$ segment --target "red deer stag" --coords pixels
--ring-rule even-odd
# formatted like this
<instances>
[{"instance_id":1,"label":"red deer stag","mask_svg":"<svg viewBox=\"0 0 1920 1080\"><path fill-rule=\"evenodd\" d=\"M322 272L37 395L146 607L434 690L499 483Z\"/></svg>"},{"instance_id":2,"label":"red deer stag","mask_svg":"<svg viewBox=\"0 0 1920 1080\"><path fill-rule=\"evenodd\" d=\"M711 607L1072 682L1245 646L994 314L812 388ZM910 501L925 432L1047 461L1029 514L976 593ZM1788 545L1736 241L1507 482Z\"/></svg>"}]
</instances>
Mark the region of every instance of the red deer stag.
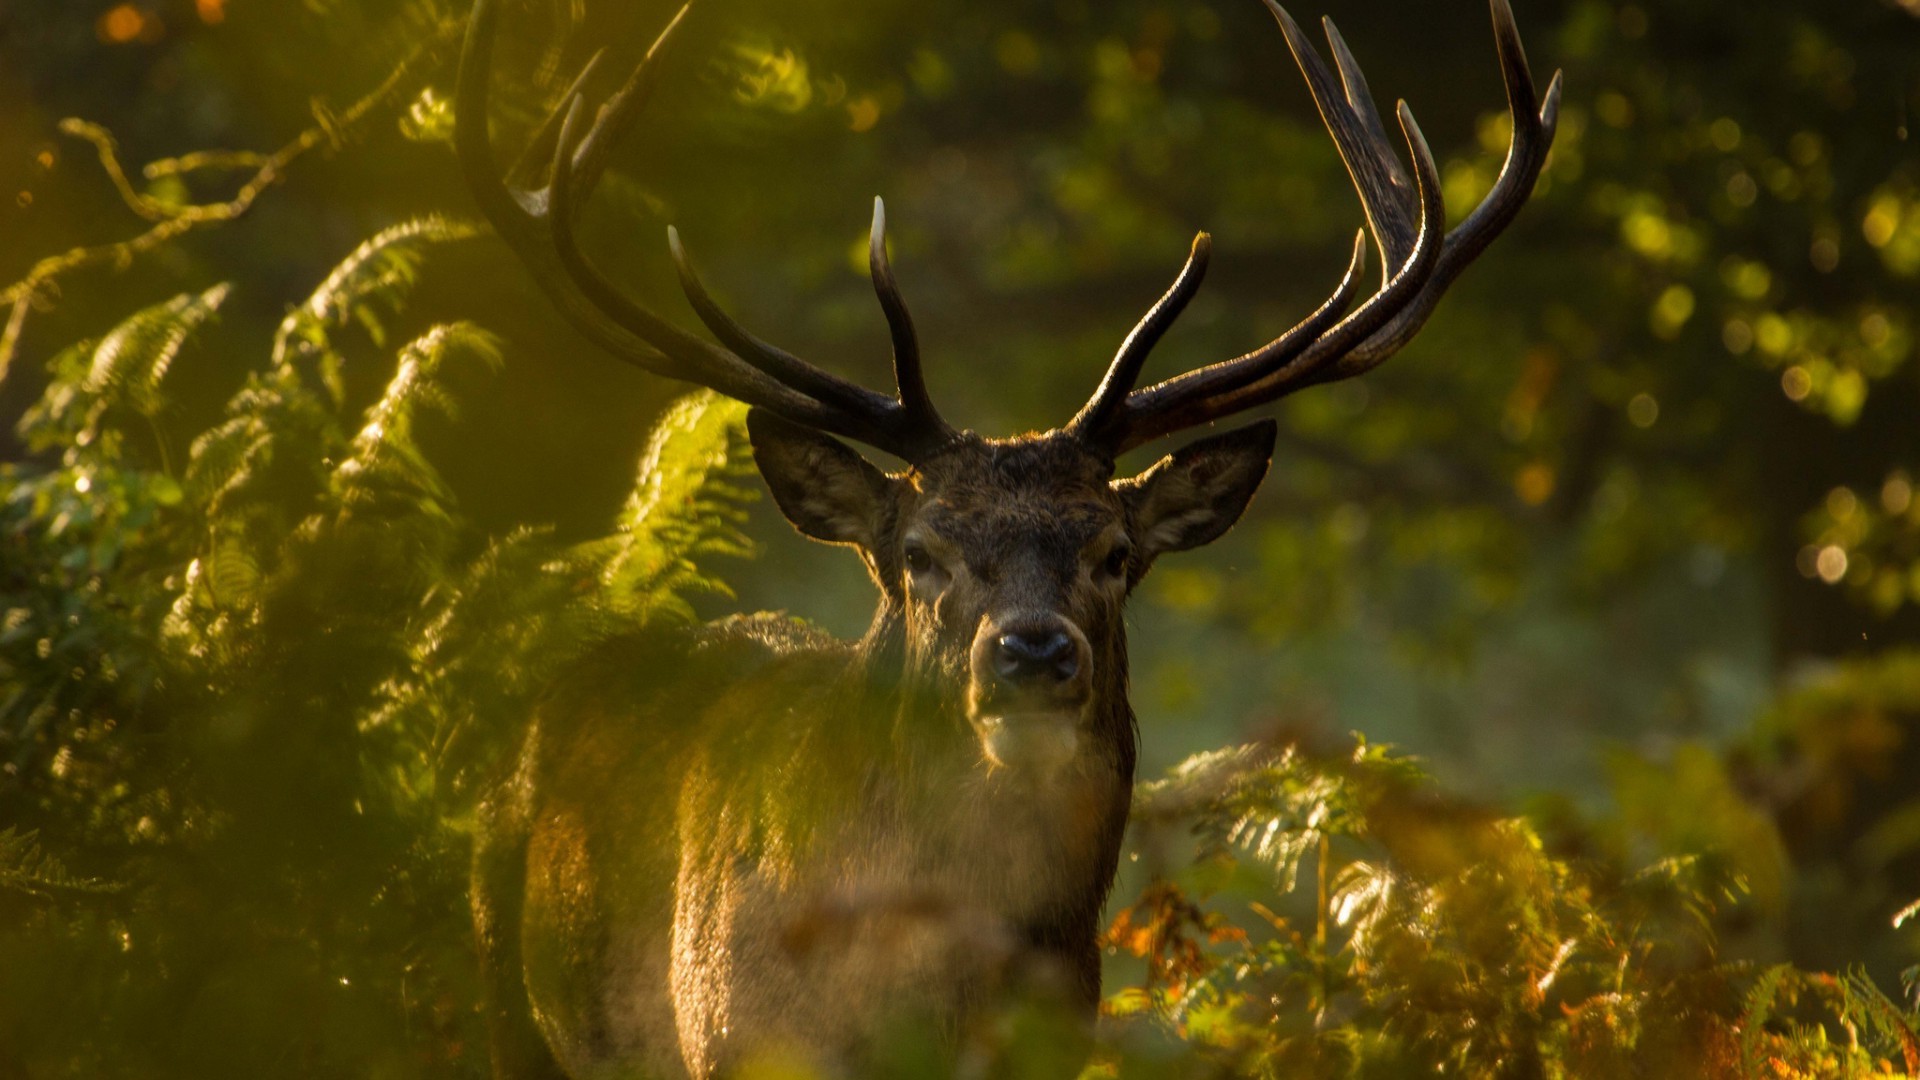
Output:
<instances>
[{"instance_id":1,"label":"red deer stag","mask_svg":"<svg viewBox=\"0 0 1920 1080\"><path fill-rule=\"evenodd\" d=\"M1127 822L1137 752L1122 605L1159 555L1210 543L1233 525L1266 473L1277 430L1271 419L1197 440L1132 478L1113 477L1121 452L1377 366L1416 334L1454 278L1513 220L1532 190L1554 135L1559 77L1538 97L1507 0L1490 0L1512 126L1508 158L1488 197L1449 232L1431 153L1405 103L1396 110L1413 168L1395 154L1360 70L1330 22L1331 70L1275 0L1268 0L1358 191L1385 270L1380 288L1358 305L1367 232L1358 233L1346 277L1318 309L1276 339L1246 354L1135 390L1145 357L1199 287L1211 247L1202 233L1178 279L1125 340L1089 402L1060 429L998 440L955 428L940 417L923 381L916 335L887 259L884 208L875 200L870 273L891 331L897 394L889 397L848 382L754 336L713 303L671 228L668 239L687 298L719 345L676 328L614 286L577 242L573 226L618 134L638 113L679 16L589 123L582 75L529 147L547 181L538 190L509 186L497 167L486 115L497 2L475 3L458 77L457 153L479 207L573 325L614 356L655 374L705 386L746 403L753 456L781 511L803 535L855 549L881 593L869 632L857 642L833 640L771 615L734 618L678 640L616 643L540 708L512 778L490 798L476 858L473 898L500 1074L716 1076L764 1054L796 1058L837 1073L871 1071L874 1048L905 1020L927 1025L957 1055L1008 988L1043 988L1089 1019L1099 998L1098 925ZM830 435L896 454L908 467L886 474Z\"/></svg>"}]
</instances>

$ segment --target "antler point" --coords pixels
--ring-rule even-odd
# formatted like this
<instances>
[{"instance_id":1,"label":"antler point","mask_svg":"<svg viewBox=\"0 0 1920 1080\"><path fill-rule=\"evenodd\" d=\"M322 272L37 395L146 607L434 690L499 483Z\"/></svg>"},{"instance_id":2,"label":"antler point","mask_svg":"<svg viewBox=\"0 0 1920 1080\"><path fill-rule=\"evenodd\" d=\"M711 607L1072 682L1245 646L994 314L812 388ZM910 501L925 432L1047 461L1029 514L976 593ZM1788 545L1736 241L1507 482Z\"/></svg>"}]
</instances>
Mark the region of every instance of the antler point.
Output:
<instances>
[{"instance_id":1,"label":"antler point","mask_svg":"<svg viewBox=\"0 0 1920 1080\"><path fill-rule=\"evenodd\" d=\"M1300 44L1304 44L1303 37L1296 22L1283 6L1276 0L1264 0L1279 23L1291 46L1298 48Z\"/></svg>"}]
</instances>

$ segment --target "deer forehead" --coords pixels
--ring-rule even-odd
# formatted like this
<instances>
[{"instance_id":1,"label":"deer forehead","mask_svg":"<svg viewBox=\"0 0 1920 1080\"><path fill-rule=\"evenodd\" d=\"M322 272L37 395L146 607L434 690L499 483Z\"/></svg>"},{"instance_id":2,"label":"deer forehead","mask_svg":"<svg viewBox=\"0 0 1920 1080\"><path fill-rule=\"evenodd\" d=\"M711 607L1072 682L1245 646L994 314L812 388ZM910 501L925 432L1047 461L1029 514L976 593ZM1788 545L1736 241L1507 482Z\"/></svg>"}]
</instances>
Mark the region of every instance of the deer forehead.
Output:
<instances>
[{"instance_id":1,"label":"deer forehead","mask_svg":"<svg viewBox=\"0 0 1920 1080\"><path fill-rule=\"evenodd\" d=\"M988 564L1018 553L1055 554L1072 560L1106 534L1118 530L1124 523L1118 507L1088 500L1064 499L1058 496L1004 496L952 499L944 497L922 506L912 519L920 527L917 531L956 550L970 562Z\"/></svg>"},{"instance_id":2,"label":"deer forehead","mask_svg":"<svg viewBox=\"0 0 1920 1080\"><path fill-rule=\"evenodd\" d=\"M1049 435L1003 440L968 439L909 471L908 480L925 505L940 505L965 511L1014 501L1029 507L1059 506L1063 510L1077 506L1087 510L1120 505L1111 488L1112 464L1079 444L1076 440Z\"/></svg>"},{"instance_id":3,"label":"deer forehead","mask_svg":"<svg viewBox=\"0 0 1920 1080\"><path fill-rule=\"evenodd\" d=\"M1124 524L1124 505L1108 481L1111 465L1076 446L1040 436L1022 440L982 441L963 446L914 471L909 478L917 499L905 518L975 557L1034 546L1075 551Z\"/></svg>"}]
</instances>

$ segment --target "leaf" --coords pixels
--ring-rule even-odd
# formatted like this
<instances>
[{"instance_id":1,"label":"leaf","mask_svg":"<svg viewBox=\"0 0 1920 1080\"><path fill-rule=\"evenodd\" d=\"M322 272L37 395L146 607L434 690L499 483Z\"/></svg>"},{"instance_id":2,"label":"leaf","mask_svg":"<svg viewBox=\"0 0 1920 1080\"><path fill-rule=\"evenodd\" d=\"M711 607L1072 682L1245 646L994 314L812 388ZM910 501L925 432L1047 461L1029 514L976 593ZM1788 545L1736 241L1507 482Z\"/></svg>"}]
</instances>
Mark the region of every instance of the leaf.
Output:
<instances>
[{"instance_id":1,"label":"leaf","mask_svg":"<svg viewBox=\"0 0 1920 1080\"><path fill-rule=\"evenodd\" d=\"M1894 915L1892 919L1892 926L1897 929L1903 926L1905 922L1920 915L1920 900L1916 900Z\"/></svg>"},{"instance_id":2,"label":"leaf","mask_svg":"<svg viewBox=\"0 0 1920 1080\"><path fill-rule=\"evenodd\" d=\"M619 518L617 547L603 575L609 602L637 615L671 612L677 619L691 620L685 597L696 592L727 593L724 584L700 571L699 558L720 553L744 558L755 550L742 529L746 507L758 494L742 481L753 473L744 428L746 405L703 390L677 401L662 418L642 456L637 484Z\"/></svg>"},{"instance_id":3,"label":"leaf","mask_svg":"<svg viewBox=\"0 0 1920 1080\"><path fill-rule=\"evenodd\" d=\"M502 364L497 339L469 322L436 326L401 350L395 373L381 397L367 410L365 423L352 440L349 456L335 470L336 487L343 498L352 501L362 489L406 490L424 495L440 507L452 501L435 468L426 460L414 439L414 418L423 407L451 414L454 404L439 381L441 369L451 356L473 356L494 370Z\"/></svg>"},{"instance_id":4,"label":"leaf","mask_svg":"<svg viewBox=\"0 0 1920 1080\"><path fill-rule=\"evenodd\" d=\"M379 318L380 307L396 313L417 278L426 246L469 238L478 234L477 226L432 214L389 227L363 242L336 266L305 303L287 314L276 334L271 363L278 369L297 357L323 354L330 348L329 329L354 321L363 325L376 344L382 344L383 326Z\"/></svg>"},{"instance_id":5,"label":"leaf","mask_svg":"<svg viewBox=\"0 0 1920 1080\"><path fill-rule=\"evenodd\" d=\"M103 337L93 351L85 388L106 405L124 405L144 416L155 416L163 405L157 389L187 338L216 312L231 290L223 283L199 294L184 294L134 314Z\"/></svg>"},{"instance_id":6,"label":"leaf","mask_svg":"<svg viewBox=\"0 0 1920 1080\"><path fill-rule=\"evenodd\" d=\"M0 831L0 886L39 900L52 900L64 896L109 894L122 890L119 884L74 875L57 859L45 852L40 845L37 832L10 827Z\"/></svg>"}]
</instances>

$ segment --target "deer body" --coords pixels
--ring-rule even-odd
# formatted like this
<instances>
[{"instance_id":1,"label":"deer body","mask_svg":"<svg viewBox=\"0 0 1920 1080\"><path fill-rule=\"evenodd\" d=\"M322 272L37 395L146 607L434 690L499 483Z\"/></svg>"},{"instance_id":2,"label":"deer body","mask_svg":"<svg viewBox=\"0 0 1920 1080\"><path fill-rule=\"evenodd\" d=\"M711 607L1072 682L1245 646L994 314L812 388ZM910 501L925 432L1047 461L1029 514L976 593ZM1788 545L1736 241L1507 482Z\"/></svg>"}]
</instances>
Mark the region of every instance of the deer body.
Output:
<instances>
[{"instance_id":1,"label":"deer body","mask_svg":"<svg viewBox=\"0 0 1920 1080\"><path fill-rule=\"evenodd\" d=\"M1022 987L1090 1018L1099 992L1098 925L1124 830L1135 765L1134 717L1126 697L1124 630L1117 616L1128 576L1087 588L1105 569L1082 554L1125 525L1130 508L1077 449L963 444L946 476L935 463L898 490L911 515L945 523L980 572L955 567L934 606L913 600L914 576L904 565L876 568L884 601L866 638L852 644L824 638L773 615L728 620L684 642L617 641L587 663L545 710L517 777L494 802L488 838L510 865L477 876L482 923L518 922L529 1009L567 1072L583 1076L640 1060L652 1075L714 1075L761 1054L857 1069L861 1050L914 1023L961 1042L976 1005ZM982 694L1025 692L1002 677L984 693L954 667L955 642L969 655L981 627L1052 618L1088 637L1084 678L1050 679L1046 691L1073 694L1066 753L1043 761L987 760L974 727ZM1268 430L1258 429L1229 479L1248 496L1264 467ZM763 468L784 476L775 436L755 427ZM1089 478L1078 492L1059 475L1076 464Z\"/></svg>"},{"instance_id":2,"label":"deer body","mask_svg":"<svg viewBox=\"0 0 1920 1080\"><path fill-rule=\"evenodd\" d=\"M1356 184L1386 273L1379 290L1356 306L1367 243L1360 233L1346 276L1322 307L1256 351L1135 390L1147 355L1200 285L1211 244L1201 233L1180 276L1121 346L1089 404L1058 430L994 440L952 427L936 411L921 373L918 341L888 261L884 209L876 199L868 263L892 336L897 393L891 398L843 380L753 336L708 296L672 229L668 239L688 299L719 345L677 329L608 282L577 242L573 221L604 167L611 142L640 109L678 16L626 83L587 120L585 72L529 148L551 160L545 187L513 190L498 177L486 115L495 3L476 0L458 81L456 149L480 208L576 327L619 359L744 400L755 461L782 512L803 535L855 550L881 596L868 634L839 643L777 616L740 617L687 636L616 640L566 678L531 726L516 772L487 802L476 848L473 900L498 1075L714 1077L759 1060L805 1062L830 1075L871 1075L904 1030L928 1036L950 1062L975 1057L1003 1005L1029 1000L1090 1022L1099 998L1098 924L1125 829L1137 753L1122 608L1158 556L1211 543L1235 523L1267 471L1277 432L1271 420L1199 439L1131 478L1115 477L1115 458L1151 441L1377 365L1412 338L1455 276L1512 220L1531 191L1552 140L1560 83L1537 98L1506 0L1490 0L1514 130L1506 164L1487 198L1448 233L1436 167L1409 109L1397 109L1413 170L1392 150L1363 76L1329 23L1336 76L1274 0L1268 0ZM885 474L830 434L889 451L909 467Z\"/></svg>"}]
</instances>

